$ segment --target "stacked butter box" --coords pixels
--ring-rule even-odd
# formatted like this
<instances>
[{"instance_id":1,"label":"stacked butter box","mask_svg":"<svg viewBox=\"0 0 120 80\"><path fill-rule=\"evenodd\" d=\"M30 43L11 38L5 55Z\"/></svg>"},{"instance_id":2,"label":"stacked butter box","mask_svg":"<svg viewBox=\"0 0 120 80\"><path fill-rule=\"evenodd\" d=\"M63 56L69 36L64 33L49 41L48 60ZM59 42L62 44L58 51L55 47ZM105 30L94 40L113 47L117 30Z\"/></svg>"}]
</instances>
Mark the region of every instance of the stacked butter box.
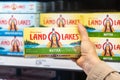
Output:
<instances>
[{"instance_id":1,"label":"stacked butter box","mask_svg":"<svg viewBox=\"0 0 120 80\"><path fill-rule=\"evenodd\" d=\"M89 14L85 14L84 17L84 26L87 27L87 31L89 32L89 36L92 42L93 41L95 43L96 49L97 52L99 57L103 60L112 61L120 61L120 13L87 13Z\"/></svg>"},{"instance_id":2,"label":"stacked butter box","mask_svg":"<svg viewBox=\"0 0 120 80\"><path fill-rule=\"evenodd\" d=\"M103 60L115 61L119 61L120 59L120 37L119 33L120 29L120 13L114 13L106 12L108 13L102 12L100 13L44 13L40 14L40 29L26 29L25 32L24 42L25 46L25 57L45 57L64 58L75 58L79 56L80 56L80 44L81 42L77 27L79 23L83 24L87 31L91 40L91 41L95 43L97 53L99 57ZM55 35L55 39L53 38Z\"/></svg>"},{"instance_id":3,"label":"stacked butter box","mask_svg":"<svg viewBox=\"0 0 120 80\"><path fill-rule=\"evenodd\" d=\"M40 2L27 2L23 1L25 2L6 1L8 2L0 2L0 14L1 12L0 17L0 55L9 55L14 56L12 55L17 56L23 56L23 49L24 51L23 44L23 29L28 27L31 28L29 27L34 27L39 26L39 13L42 12L42 7L40 6L42 6Z\"/></svg>"}]
</instances>

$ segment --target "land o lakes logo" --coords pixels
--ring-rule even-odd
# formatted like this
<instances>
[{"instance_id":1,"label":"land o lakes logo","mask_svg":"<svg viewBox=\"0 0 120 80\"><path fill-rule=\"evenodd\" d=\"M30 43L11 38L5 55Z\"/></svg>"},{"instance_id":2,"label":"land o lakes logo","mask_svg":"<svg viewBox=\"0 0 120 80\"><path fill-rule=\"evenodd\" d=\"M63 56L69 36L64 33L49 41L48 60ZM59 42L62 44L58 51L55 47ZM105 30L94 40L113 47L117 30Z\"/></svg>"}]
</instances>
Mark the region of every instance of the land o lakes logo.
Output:
<instances>
[{"instance_id":1,"label":"land o lakes logo","mask_svg":"<svg viewBox=\"0 0 120 80\"><path fill-rule=\"evenodd\" d=\"M30 38L29 36L30 40L47 40L51 41L52 39L57 39L58 41L61 40L79 40L80 38L79 33L61 33L61 30L58 30L58 32L54 30L56 29L52 28L52 31L50 33L46 34L45 33L41 31L37 32L31 31L30 34ZM47 28L46 27L46 29L47 29ZM60 29L60 28L59 27L59 29ZM49 29L48 28L48 30L49 30ZM53 37L54 37L55 38L53 38Z\"/></svg>"},{"instance_id":2,"label":"land o lakes logo","mask_svg":"<svg viewBox=\"0 0 120 80\"><path fill-rule=\"evenodd\" d=\"M26 18L26 20L24 17L26 16L21 16L24 18L22 20L20 16L20 15L14 14L16 15L11 15L10 18L1 16L0 19L0 26L1 24L4 28L4 26L8 26L8 30L11 31L17 31L19 26L30 26L31 24L31 19ZM32 17L34 16L29 16ZM15 16L17 17L14 17Z\"/></svg>"},{"instance_id":3,"label":"land o lakes logo","mask_svg":"<svg viewBox=\"0 0 120 80\"><path fill-rule=\"evenodd\" d=\"M11 31L17 31L17 22L16 18L13 17L13 14L9 20L8 19L9 29Z\"/></svg>"},{"instance_id":4,"label":"land o lakes logo","mask_svg":"<svg viewBox=\"0 0 120 80\"><path fill-rule=\"evenodd\" d=\"M6 39L1 40L0 44L1 46L5 46L10 47L10 51L13 52L20 52L20 47L23 46L23 42L20 40L19 41L19 37L18 39L15 35L14 37L10 37L10 40L6 40Z\"/></svg>"},{"instance_id":5,"label":"land o lakes logo","mask_svg":"<svg viewBox=\"0 0 120 80\"><path fill-rule=\"evenodd\" d=\"M103 24L104 26L102 30L102 32L114 32L113 23L113 21L109 16L108 14L104 20L103 19Z\"/></svg>"},{"instance_id":6,"label":"land o lakes logo","mask_svg":"<svg viewBox=\"0 0 120 80\"><path fill-rule=\"evenodd\" d=\"M43 24L48 25L57 25L57 27L66 27L70 25L78 25L80 22L80 18L78 17L79 18L74 18L73 16L66 18L62 17L65 16L60 14L58 18L56 19L52 19L54 18L50 16L48 17L44 17L43 22ZM54 16L54 15L53 14L53 16ZM69 16L69 15L68 14L68 16Z\"/></svg>"},{"instance_id":7,"label":"land o lakes logo","mask_svg":"<svg viewBox=\"0 0 120 80\"><path fill-rule=\"evenodd\" d=\"M24 9L25 7L26 6L22 4L18 4L12 3L14 4L4 4L3 7L5 9L10 9L16 11L14 10L20 9Z\"/></svg>"},{"instance_id":8,"label":"land o lakes logo","mask_svg":"<svg viewBox=\"0 0 120 80\"><path fill-rule=\"evenodd\" d=\"M11 51L14 52L20 52L20 47L18 46L21 46L20 42L16 37L15 35L14 38L11 42Z\"/></svg>"},{"instance_id":9,"label":"land o lakes logo","mask_svg":"<svg viewBox=\"0 0 120 80\"><path fill-rule=\"evenodd\" d=\"M114 53L112 52L113 48L113 46L111 42L110 43L108 39L106 39L106 41L103 45L103 49L104 51L102 53L103 56L114 56Z\"/></svg>"},{"instance_id":10,"label":"land o lakes logo","mask_svg":"<svg viewBox=\"0 0 120 80\"><path fill-rule=\"evenodd\" d=\"M51 31L48 35L48 40L51 41L52 41L53 38L51 37L56 37L56 38L59 42L60 38L60 34L56 31L54 30L56 29L52 28L52 33Z\"/></svg>"},{"instance_id":11,"label":"land o lakes logo","mask_svg":"<svg viewBox=\"0 0 120 80\"><path fill-rule=\"evenodd\" d=\"M48 42L47 47L51 47L55 48L58 47L62 47L62 43L60 41L60 34L58 32L57 33L53 27L52 29L52 33L51 31L48 35L49 44Z\"/></svg>"},{"instance_id":12,"label":"land o lakes logo","mask_svg":"<svg viewBox=\"0 0 120 80\"><path fill-rule=\"evenodd\" d=\"M88 18L88 24L89 26L94 26L95 27L95 26L104 27L102 28L102 32L114 32L115 31L114 28L116 28L119 27L120 24L120 20L119 19L115 19L115 17L111 15L111 17L107 13L106 18L103 19L100 19L100 17L90 17L90 18ZM118 15L115 15L118 16ZM112 17L112 18L111 18Z\"/></svg>"},{"instance_id":13,"label":"land o lakes logo","mask_svg":"<svg viewBox=\"0 0 120 80\"><path fill-rule=\"evenodd\" d=\"M62 15L59 15L61 16L57 19L57 23L58 27L65 27L66 22L65 18L62 17Z\"/></svg>"}]
</instances>

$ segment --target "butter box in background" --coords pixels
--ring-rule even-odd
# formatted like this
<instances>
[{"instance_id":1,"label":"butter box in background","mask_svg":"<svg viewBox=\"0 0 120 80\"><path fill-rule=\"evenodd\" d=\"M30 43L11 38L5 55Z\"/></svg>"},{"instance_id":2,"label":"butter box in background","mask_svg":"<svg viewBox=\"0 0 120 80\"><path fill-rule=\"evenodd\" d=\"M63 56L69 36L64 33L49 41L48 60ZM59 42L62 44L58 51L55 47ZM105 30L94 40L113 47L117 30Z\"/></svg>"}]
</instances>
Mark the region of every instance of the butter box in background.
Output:
<instances>
[{"instance_id":1,"label":"butter box in background","mask_svg":"<svg viewBox=\"0 0 120 80\"><path fill-rule=\"evenodd\" d=\"M76 28L64 28L50 27L48 28L25 28L24 31L24 49L25 57L34 58L43 57L60 58L76 58L80 56L80 42L81 44L80 37L78 31L78 29Z\"/></svg>"},{"instance_id":2,"label":"butter box in background","mask_svg":"<svg viewBox=\"0 0 120 80\"><path fill-rule=\"evenodd\" d=\"M120 61L120 38L115 38L105 37L107 38L103 37L105 38L101 37L90 37L91 41L94 42L98 56L103 60L112 61Z\"/></svg>"},{"instance_id":3,"label":"butter box in background","mask_svg":"<svg viewBox=\"0 0 120 80\"><path fill-rule=\"evenodd\" d=\"M23 37L19 36L0 36L0 55L11 56L23 56L23 47L24 49L23 44Z\"/></svg>"},{"instance_id":4,"label":"butter box in background","mask_svg":"<svg viewBox=\"0 0 120 80\"><path fill-rule=\"evenodd\" d=\"M9 1L5 2L1 1L0 4L0 13L39 13L43 12L43 6L42 2L32 1L27 2L25 1L18 1L20 2L16 1Z\"/></svg>"},{"instance_id":5,"label":"butter box in background","mask_svg":"<svg viewBox=\"0 0 120 80\"><path fill-rule=\"evenodd\" d=\"M39 25L39 14L0 14L0 35L5 36L23 36L23 29L26 27L34 27Z\"/></svg>"},{"instance_id":6,"label":"butter box in background","mask_svg":"<svg viewBox=\"0 0 120 80\"><path fill-rule=\"evenodd\" d=\"M89 32L93 32L99 34L99 33L112 32L110 33L115 32L113 33L117 32L120 32L120 13L114 13L110 12L112 13L108 13L102 12L104 13L85 13L84 16L84 24L82 24L86 27L88 27L87 31Z\"/></svg>"},{"instance_id":7,"label":"butter box in background","mask_svg":"<svg viewBox=\"0 0 120 80\"><path fill-rule=\"evenodd\" d=\"M54 27L57 26L55 27L67 28L65 27L70 28L77 27L79 23L83 24L83 14L81 13L41 13L40 16L40 27Z\"/></svg>"}]
</instances>

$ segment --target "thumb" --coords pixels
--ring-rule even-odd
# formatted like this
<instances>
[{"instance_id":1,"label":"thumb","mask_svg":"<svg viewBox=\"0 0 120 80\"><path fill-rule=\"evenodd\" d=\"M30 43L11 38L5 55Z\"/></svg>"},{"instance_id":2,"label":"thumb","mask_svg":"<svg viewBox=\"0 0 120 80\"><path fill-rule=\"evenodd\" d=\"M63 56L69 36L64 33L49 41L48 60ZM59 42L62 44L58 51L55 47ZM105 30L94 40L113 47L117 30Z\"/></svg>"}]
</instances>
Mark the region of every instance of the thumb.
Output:
<instances>
[{"instance_id":1,"label":"thumb","mask_svg":"<svg viewBox=\"0 0 120 80\"><path fill-rule=\"evenodd\" d=\"M81 36L81 40L84 41L88 41L89 40L87 31L86 30L84 26L80 24L79 23L78 28L79 32Z\"/></svg>"}]
</instances>

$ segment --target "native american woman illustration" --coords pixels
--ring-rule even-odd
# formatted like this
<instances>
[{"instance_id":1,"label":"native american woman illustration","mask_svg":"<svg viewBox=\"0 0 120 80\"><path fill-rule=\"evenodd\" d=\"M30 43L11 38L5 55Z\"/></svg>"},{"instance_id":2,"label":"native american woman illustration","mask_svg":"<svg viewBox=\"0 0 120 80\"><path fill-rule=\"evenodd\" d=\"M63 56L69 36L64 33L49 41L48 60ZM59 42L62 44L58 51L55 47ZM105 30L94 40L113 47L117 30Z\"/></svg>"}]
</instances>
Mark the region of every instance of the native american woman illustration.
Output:
<instances>
[{"instance_id":1,"label":"native american woman illustration","mask_svg":"<svg viewBox=\"0 0 120 80\"><path fill-rule=\"evenodd\" d=\"M54 28L52 28L52 35L51 33L50 41L47 45L47 47L55 48L60 47L62 47L62 45L60 41L59 42L57 34Z\"/></svg>"},{"instance_id":2,"label":"native american woman illustration","mask_svg":"<svg viewBox=\"0 0 120 80\"><path fill-rule=\"evenodd\" d=\"M106 41L103 45L103 50L105 51L102 52L102 56L114 56L114 53L112 51L112 45L107 38Z\"/></svg>"},{"instance_id":3,"label":"native american woman illustration","mask_svg":"<svg viewBox=\"0 0 120 80\"><path fill-rule=\"evenodd\" d=\"M17 26L17 22L16 19L12 16L14 15L12 15L9 21L9 25L8 30L13 31L17 31L18 30L16 24Z\"/></svg>"},{"instance_id":4,"label":"native american woman illustration","mask_svg":"<svg viewBox=\"0 0 120 80\"><path fill-rule=\"evenodd\" d=\"M62 16L61 14L60 16L57 20L58 27L65 27L65 20Z\"/></svg>"},{"instance_id":5,"label":"native american woman illustration","mask_svg":"<svg viewBox=\"0 0 120 80\"><path fill-rule=\"evenodd\" d=\"M20 52L19 43L19 41L16 37L15 35L13 41L12 39L12 43L11 46L12 44L11 52Z\"/></svg>"},{"instance_id":6,"label":"native american woman illustration","mask_svg":"<svg viewBox=\"0 0 120 80\"><path fill-rule=\"evenodd\" d=\"M104 28L103 26L102 32L114 32L114 27L113 29L112 24L113 26L111 18L109 18L109 15L107 15L105 21L103 21Z\"/></svg>"}]
</instances>

